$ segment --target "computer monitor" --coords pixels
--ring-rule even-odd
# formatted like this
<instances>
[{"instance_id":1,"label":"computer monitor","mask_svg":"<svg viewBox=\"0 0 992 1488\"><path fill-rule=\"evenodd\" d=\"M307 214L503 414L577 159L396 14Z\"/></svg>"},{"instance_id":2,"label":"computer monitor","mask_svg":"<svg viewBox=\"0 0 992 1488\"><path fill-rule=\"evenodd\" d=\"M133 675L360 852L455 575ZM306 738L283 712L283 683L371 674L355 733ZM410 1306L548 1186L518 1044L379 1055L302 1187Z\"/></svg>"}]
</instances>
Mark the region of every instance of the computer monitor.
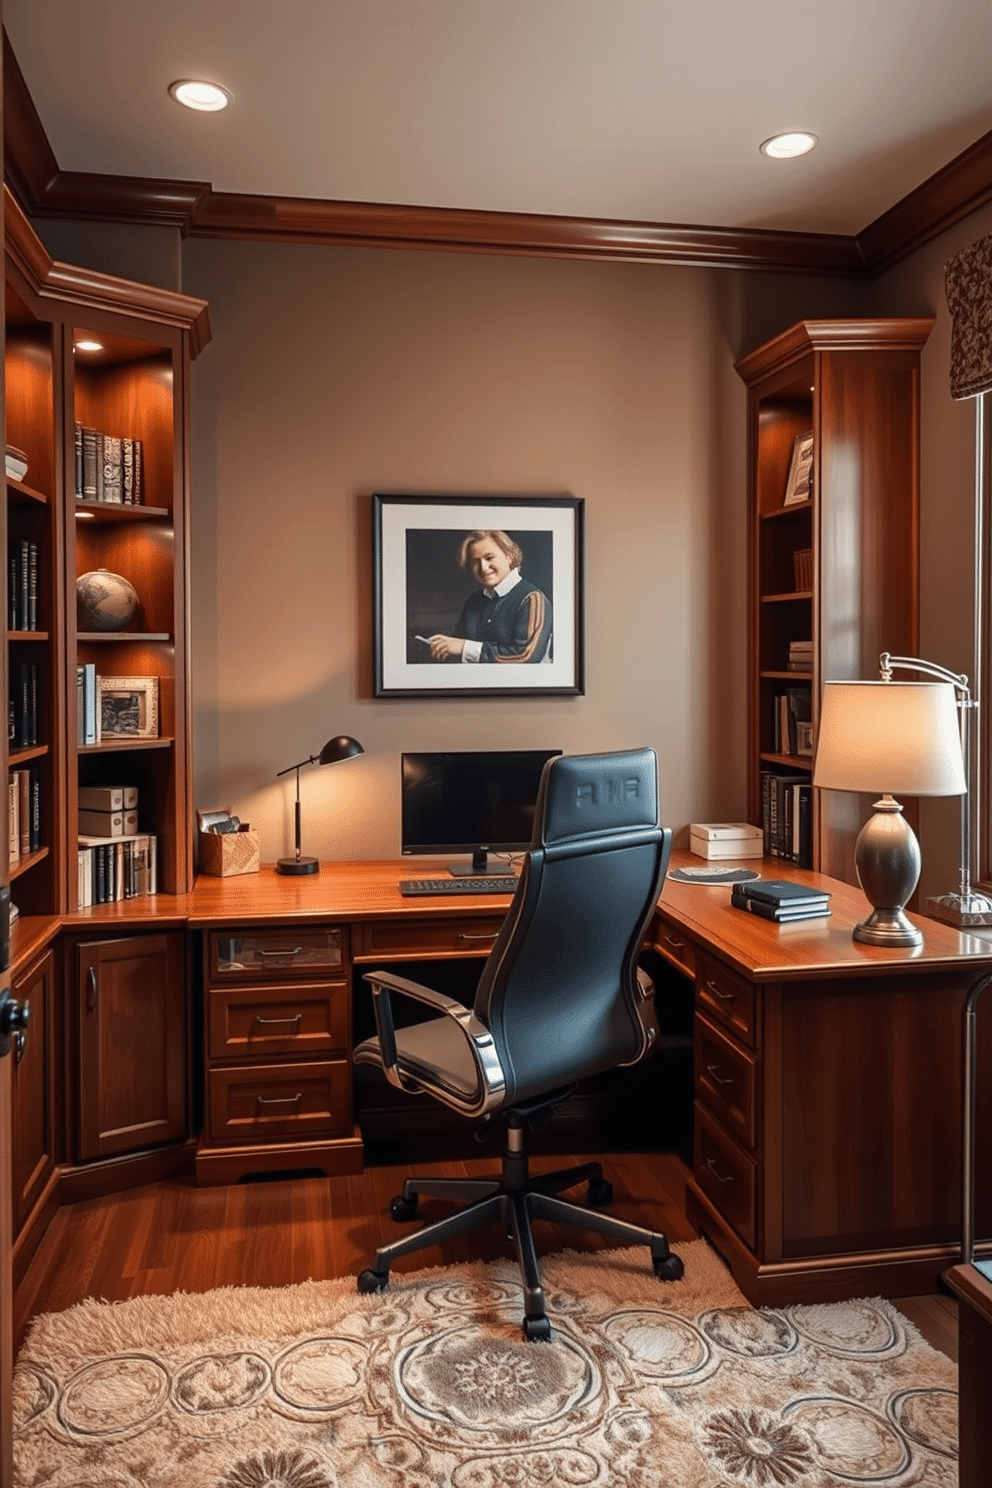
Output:
<instances>
[{"instance_id":1,"label":"computer monitor","mask_svg":"<svg viewBox=\"0 0 992 1488\"><path fill-rule=\"evenodd\" d=\"M513 750L501 751L411 752L401 755L401 842L403 855L472 854L471 864L449 864L453 876L506 872L506 866L489 865L488 854L522 851L530 845L538 790L544 764L561 750Z\"/></svg>"}]
</instances>

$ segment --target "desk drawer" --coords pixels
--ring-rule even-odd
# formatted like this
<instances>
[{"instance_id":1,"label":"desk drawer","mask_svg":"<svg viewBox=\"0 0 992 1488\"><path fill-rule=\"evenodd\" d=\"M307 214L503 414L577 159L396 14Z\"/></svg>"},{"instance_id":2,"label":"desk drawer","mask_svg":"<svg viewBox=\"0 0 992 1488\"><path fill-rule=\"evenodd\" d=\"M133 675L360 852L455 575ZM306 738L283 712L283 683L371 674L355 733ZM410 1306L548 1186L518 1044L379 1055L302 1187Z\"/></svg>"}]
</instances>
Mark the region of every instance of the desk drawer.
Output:
<instances>
[{"instance_id":1,"label":"desk drawer","mask_svg":"<svg viewBox=\"0 0 992 1488\"><path fill-rule=\"evenodd\" d=\"M725 1127L752 1149L757 1145L756 1082L756 1061L702 1015L697 1014L695 1028L695 1084L697 1094Z\"/></svg>"},{"instance_id":2,"label":"desk drawer","mask_svg":"<svg viewBox=\"0 0 992 1488\"><path fill-rule=\"evenodd\" d=\"M752 1250L756 1247L757 1169L755 1164L717 1124L701 1104L696 1102L694 1176L701 1190Z\"/></svg>"},{"instance_id":3,"label":"desk drawer","mask_svg":"<svg viewBox=\"0 0 992 1488\"><path fill-rule=\"evenodd\" d=\"M209 937L209 977L211 981L230 981L258 977L271 977L276 970L282 973L290 971L299 976L325 976L343 971L344 961L343 931L340 927L309 927L300 929L290 926L284 929L268 929L237 931L212 931Z\"/></svg>"},{"instance_id":4,"label":"desk drawer","mask_svg":"<svg viewBox=\"0 0 992 1488\"><path fill-rule=\"evenodd\" d=\"M394 959L450 953L489 955L506 915L506 908L492 914L469 916L436 916L367 922L356 929L354 955L367 959Z\"/></svg>"},{"instance_id":5,"label":"desk drawer","mask_svg":"<svg viewBox=\"0 0 992 1488\"><path fill-rule=\"evenodd\" d=\"M256 1059L282 1055L345 1058L349 1053L350 987L344 982L327 984L313 983L213 988L208 994L209 1054L212 1059Z\"/></svg>"},{"instance_id":6,"label":"desk drawer","mask_svg":"<svg viewBox=\"0 0 992 1488\"><path fill-rule=\"evenodd\" d=\"M696 1001L721 1023L730 1028L737 1038L752 1048L757 1043L756 990L753 985L730 971L719 962L700 955L696 984Z\"/></svg>"},{"instance_id":7,"label":"desk drawer","mask_svg":"<svg viewBox=\"0 0 992 1488\"><path fill-rule=\"evenodd\" d=\"M303 1140L352 1132L350 1064L343 1061L316 1061L252 1067L220 1067L209 1071L208 1100L208 1132L211 1142L249 1142L256 1144L287 1138Z\"/></svg>"},{"instance_id":8,"label":"desk drawer","mask_svg":"<svg viewBox=\"0 0 992 1488\"><path fill-rule=\"evenodd\" d=\"M659 917L654 945L658 952L671 962L680 970L690 977L694 977L696 968L696 949L694 943L674 927Z\"/></svg>"}]
</instances>

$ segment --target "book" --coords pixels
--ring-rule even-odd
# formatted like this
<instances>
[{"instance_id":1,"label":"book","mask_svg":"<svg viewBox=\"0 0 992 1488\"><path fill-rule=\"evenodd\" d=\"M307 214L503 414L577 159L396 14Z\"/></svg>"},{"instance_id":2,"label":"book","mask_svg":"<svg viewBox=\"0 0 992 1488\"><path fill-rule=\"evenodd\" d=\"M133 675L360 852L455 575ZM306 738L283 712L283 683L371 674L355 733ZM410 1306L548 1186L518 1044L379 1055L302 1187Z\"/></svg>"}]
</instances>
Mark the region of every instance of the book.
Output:
<instances>
[{"instance_id":1,"label":"book","mask_svg":"<svg viewBox=\"0 0 992 1488\"><path fill-rule=\"evenodd\" d=\"M104 434L103 439L103 499L107 502L119 504L123 502L122 479L122 455L121 438Z\"/></svg>"},{"instance_id":2,"label":"book","mask_svg":"<svg viewBox=\"0 0 992 1488\"><path fill-rule=\"evenodd\" d=\"M9 841L9 863L16 863L20 855L19 807L19 795L18 784L13 773L9 776L8 789L8 819Z\"/></svg>"},{"instance_id":3,"label":"book","mask_svg":"<svg viewBox=\"0 0 992 1488\"><path fill-rule=\"evenodd\" d=\"M742 894L738 890L747 885L735 886L731 894L732 905L756 916L780 923L790 923L803 920L829 917L831 911L825 901L821 906L788 908L776 906L772 903L755 899Z\"/></svg>"},{"instance_id":4,"label":"book","mask_svg":"<svg viewBox=\"0 0 992 1488\"><path fill-rule=\"evenodd\" d=\"M97 499L97 449L96 430L87 426L81 426L81 456L82 478L81 495L84 500L92 501Z\"/></svg>"},{"instance_id":5,"label":"book","mask_svg":"<svg viewBox=\"0 0 992 1488\"><path fill-rule=\"evenodd\" d=\"M783 504L787 506L809 499L814 451L814 440L812 430L798 435L795 439Z\"/></svg>"},{"instance_id":6,"label":"book","mask_svg":"<svg viewBox=\"0 0 992 1488\"><path fill-rule=\"evenodd\" d=\"M735 886L735 891L755 899L780 907L795 907L814 904L826 903L830 897L830 893L786 880L768 879L758 879Z\"/></svg>"},{"instance_id":7,"label":"book","mask_svg":"<svg viewBox=\"0 0 992 1488\"><path fill-rule=\"evenodd\" d=\"M15 772L18 781L19 801L18 821L19 825L19 852L21 857L29 856L31 849L31 826L32 814L31 791L31 770L21 769Z\"/></svg>"},{"instance_id":8,"label":"book","mask_svg":"<svg viewBox=\"0 0 992 1488\"><path fill-rule=\"evenodd\" d=\"M34 852L39 850L41 846L41 803L40 780L39 772L35 769L30 771L30 851Z\"/></svg>"},{"instance_id":9,"label":"book","mask_svg":"<svg viewBox=\"0 0 992 1488\"><path fill-rule=\"evenodd\" d=\"M138 799L138 787L128 786L82 786L78 788L78 807L93 811L115 811L130 810L137 807Z\"/></svg>"}]
</instances>

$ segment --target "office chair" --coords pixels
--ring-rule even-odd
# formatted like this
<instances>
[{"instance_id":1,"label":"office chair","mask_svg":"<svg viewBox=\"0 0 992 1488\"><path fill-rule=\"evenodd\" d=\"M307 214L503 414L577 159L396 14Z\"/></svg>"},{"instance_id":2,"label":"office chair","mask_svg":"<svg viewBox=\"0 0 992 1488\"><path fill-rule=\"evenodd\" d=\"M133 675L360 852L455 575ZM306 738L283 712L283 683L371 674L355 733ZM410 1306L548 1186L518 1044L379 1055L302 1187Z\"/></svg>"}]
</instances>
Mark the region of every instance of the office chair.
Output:
<instances>
[{"instance_id":1,"label":"office chair","mask_svg":"<svg viewBox=\"0 0 992 1488\"><path fill-rule=\"evenodd\" d=\"M596 1231L625 1244L647 1244L656 1276L675 1281L684 1268L664 1236L555 1196L585 1182L590 1206L609 1204L613 1191L597 1162L531 1178L525 1136L580 1079L642 1059L656 1039L652 984L637 959L667 871L672 832L659 826L656 755L649 749L610 754L556 757L544 765L532 838L509 911L481 976L472 1009L405 978L383 971L368 972L378 1033L355 1048L355 1062L379 1066L392 1084L410 1093L424 1092L467 1117L488 1123L498 1112L507 1120L507 1139L499 1180L408 1179L390 1207L396 1222L415 1219L420 1195L466 1201L468 1207L376 1251L371 1266L357 1278L360 1293L383 1290L394 1259L498 1220L509 1228L522 1274L525 1305L524 1338L551 1338L530 1222L536 1218ZM394 996L424 1004L438 1015L405 1028L394 1024Z\"/></svg>"}]
</instances>

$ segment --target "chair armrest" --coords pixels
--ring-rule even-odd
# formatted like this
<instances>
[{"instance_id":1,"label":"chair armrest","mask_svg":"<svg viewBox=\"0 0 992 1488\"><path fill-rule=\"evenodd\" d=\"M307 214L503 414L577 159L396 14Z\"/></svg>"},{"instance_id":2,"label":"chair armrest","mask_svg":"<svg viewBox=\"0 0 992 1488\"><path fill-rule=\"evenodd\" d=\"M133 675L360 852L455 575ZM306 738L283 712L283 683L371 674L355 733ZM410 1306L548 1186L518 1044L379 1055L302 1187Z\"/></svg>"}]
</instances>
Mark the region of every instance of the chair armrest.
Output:
<instances>
[{"instance_id":1,"label":"chair armrest","mask_svg":"<svg viewBox=\"0 0 992 1488\"><path fill-rule=\"evenodd\" d=\"M384 1072L389 1082L407 1091L420 1089L399 1070L392 1005L390 994L394 993L427 1006L452 1019L466 1038L479 1076L482 1104L470 1114L483 1114L499 1103L507 1085L490 1032L472 1010L456 1000L423 985L386 971L363 973L363 978L370 986Z\"/></svg>"}]
</instances>

